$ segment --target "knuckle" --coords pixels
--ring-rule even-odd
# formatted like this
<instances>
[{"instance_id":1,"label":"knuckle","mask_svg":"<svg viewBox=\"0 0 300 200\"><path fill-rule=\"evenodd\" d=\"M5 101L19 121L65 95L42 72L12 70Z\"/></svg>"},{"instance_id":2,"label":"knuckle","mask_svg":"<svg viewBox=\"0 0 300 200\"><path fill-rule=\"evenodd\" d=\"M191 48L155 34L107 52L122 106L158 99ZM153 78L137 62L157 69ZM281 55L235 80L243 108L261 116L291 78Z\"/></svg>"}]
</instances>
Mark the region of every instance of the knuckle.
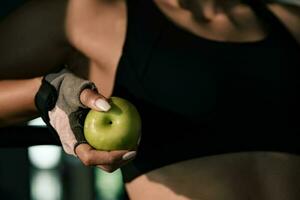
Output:
<instances>
[{"instance_id":1,"label":"knuckle","mask_svg":"<svg viewBox=\"0 0 300 200\"><path fill-rule=\"evenodd\" d=\"M106 152L105 157L105 163L108 165L113 165L116 161L115 155L114 157L110 152Z\"/></svg>"},{"instance_id":2,"label":"knuckle","mask_svg":"<svg viewBox=\"0 0 300 200\"><path fill-rule=\"evenodd\" d=\"M90 155L88 154L84 154L83 158L81 160L85 166L91 166L92 164L92 160Z\"/></svg>"},{"instance_id":3,"label":"knuckle","mask_svg":"<svg viewBox=\"0 0 300 200\"><path fill-rule=\"evenodd\" d=\"M82 103L86 105L91 104L92 104L94 100L93 95L94 97L94 91L90 89L85 89L81 92L80 97L81 104Z\"/></svg>"},{"instance_id":4,"label":"knuckle","mask_svg":"<svg viewBox=\"0 0 300 200\"><path fill-rule=\"evenodd\" d=\"M91 98L91 96L86 100L86 104L91 106L94 105L95 101L95 99L93 98Z\"/></svg>"},{"instance_id":5,"label":"knuckle","mask_svg":"<svg viewBox=\"0 0 300 200\"><path fill-rule=\"evenodd\" d=\"M115 158L113 156L109 155L107 157L107 164L113 164L115 162Z\"/></svg>"},{"instance_id":6,"label":"knuckle","mask_svg":"<svg viewBox=\"0 0 300 200\"><path fill-rule=\"evenodd\" d=\"M80 99L83 104L87 104L86 103L88 100L87 90L86 89L82 91L80 95Z\"/></svg>"}]
</instances>

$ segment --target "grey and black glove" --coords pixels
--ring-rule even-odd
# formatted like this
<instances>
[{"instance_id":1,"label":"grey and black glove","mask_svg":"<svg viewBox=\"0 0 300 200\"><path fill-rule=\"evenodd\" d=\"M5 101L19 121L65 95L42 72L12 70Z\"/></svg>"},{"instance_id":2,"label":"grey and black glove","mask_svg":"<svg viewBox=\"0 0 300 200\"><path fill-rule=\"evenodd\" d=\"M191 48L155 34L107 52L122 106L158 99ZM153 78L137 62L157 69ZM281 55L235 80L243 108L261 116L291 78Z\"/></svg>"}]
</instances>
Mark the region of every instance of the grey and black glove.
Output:
<instances>
[{"instance_id":1,"label":"grey and black glove","mask_svg":"<svg viewBox=\"0 0 300 200\"><path fill-rule=\"evenodd\" d=\"M41 86L35 98L35 104L40 113L43 120L47 124L51 131L57 134L65 152L72 155L75 155L75 149L78 144L86 143L83 132L83 125L84 119L89 109L80 102L80 94L84 89L89 88L93 90L97 90L95 85L90 81L79 78L66 69L64 69L57 73L53 73L48 75L43 78Z\"/></svg>"}]
</instances>

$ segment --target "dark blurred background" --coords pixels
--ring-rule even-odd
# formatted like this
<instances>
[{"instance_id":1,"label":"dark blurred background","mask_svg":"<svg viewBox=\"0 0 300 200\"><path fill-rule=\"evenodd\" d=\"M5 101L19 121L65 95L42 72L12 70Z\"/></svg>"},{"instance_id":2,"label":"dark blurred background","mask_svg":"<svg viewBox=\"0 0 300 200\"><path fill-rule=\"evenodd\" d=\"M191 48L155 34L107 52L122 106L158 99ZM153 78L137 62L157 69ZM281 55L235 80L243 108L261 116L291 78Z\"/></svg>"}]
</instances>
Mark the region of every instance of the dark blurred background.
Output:
<instances>
[{"instance_id":1,"label":"dark blurred background","mask_svg":"<svg viewBox=\"0 0 300 200\"><path fill-rule=\"evenodd\" d=\"M7 200L123 200L128 199L125 192L120 171L117 171L111 174L106 173L97 168L89 168L82 165L79 160L65 154L62 150L60 146L52 145L36 145L28 147L20 147L16 144L23 140L29 140L41 137L47 138L49 133L39 118L28 123L7 128L0 128L0 199ZM26 0L0 0L0 22L8 15L12 13L26 2ZM36 142L38 144L44 142Z\"/></svg>"},{"instance_id":2,"label":"dark blurred background","mask_svg":"<svg viewBox=\"0 0 300 200\"><path fill-rule=\"evenodd\" d=\"M19 6L20 6L26 1L24 0L1 0L0 3L0 17L2 18L4 17L15 9Z\"/></svg>"},{"instance_id":3,"label":"dark blurred background","mask_svg":"<svg viewBox=\"0 0 300 200\"><path fill-rule=\"evenodd\" d=\"M0 199L7 200L128 200L125 190L120 169L111 174L94 167L85 167L79 160L72 156L65 154L60 146L46 144L40 145L38 138L46 136L50 134L40 119L35 119L27 124L17 125L12 127L0 128L0 133L1 137L0 146ZM31 145L28 147L21 147L21 141L26 141L30 139L37 145Z\"/></svg>"}]
</instances>

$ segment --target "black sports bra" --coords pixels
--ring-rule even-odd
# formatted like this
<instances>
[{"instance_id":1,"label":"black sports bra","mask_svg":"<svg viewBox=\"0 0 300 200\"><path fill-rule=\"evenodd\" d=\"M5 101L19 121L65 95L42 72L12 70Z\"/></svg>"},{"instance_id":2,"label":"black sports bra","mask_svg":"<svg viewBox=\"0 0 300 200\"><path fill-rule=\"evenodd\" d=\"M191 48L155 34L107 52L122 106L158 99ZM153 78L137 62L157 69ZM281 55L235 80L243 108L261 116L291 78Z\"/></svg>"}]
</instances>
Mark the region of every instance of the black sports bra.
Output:
<instances>
[{"instance_id":1,"label":"black sports bra","mask_svg":"<svg viewBox=\"0 0 300 200\"><path fill-rule=\"evenodd\" d=\"M265 5L256 1L249 1L252 8L268 29L268 36L262 40L254 42L219 42L199 37L176 26L163 15L153 1L134 1L128 0L128 21L127 34L122 56L118 68L115 87L113 94L126 98L136 105L142 117L142 138L136 159L130 164L122 168L125 181L129 181L141 174L175 162L204 156L243 151L280 151L292 153L299 153L299 103L300 89L299 85L300 49L296 41L282 23L267 9Z\"/></svg>"}]
</instances>

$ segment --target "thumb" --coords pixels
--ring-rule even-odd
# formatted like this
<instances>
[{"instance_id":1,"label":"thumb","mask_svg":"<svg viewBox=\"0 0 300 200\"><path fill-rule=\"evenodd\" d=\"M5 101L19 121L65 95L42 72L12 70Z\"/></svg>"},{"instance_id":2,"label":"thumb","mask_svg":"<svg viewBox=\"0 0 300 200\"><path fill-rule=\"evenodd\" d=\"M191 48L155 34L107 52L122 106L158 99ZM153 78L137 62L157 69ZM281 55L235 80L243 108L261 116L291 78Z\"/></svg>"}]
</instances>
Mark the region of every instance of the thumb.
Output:
<instances>
[{"instance_id":1,"label":"thumb","mask_svg":"<svg viewBox=\"0 0 300 200\"><path fill-rule=\"evenodd\" d=\"M82 104L94 110L101 111L108 111L111 107L107 100L104 96L100 94L96 91L91 89L85 89L81 92L80 96L80 100Z\"/></svg>"}]
</instances>

